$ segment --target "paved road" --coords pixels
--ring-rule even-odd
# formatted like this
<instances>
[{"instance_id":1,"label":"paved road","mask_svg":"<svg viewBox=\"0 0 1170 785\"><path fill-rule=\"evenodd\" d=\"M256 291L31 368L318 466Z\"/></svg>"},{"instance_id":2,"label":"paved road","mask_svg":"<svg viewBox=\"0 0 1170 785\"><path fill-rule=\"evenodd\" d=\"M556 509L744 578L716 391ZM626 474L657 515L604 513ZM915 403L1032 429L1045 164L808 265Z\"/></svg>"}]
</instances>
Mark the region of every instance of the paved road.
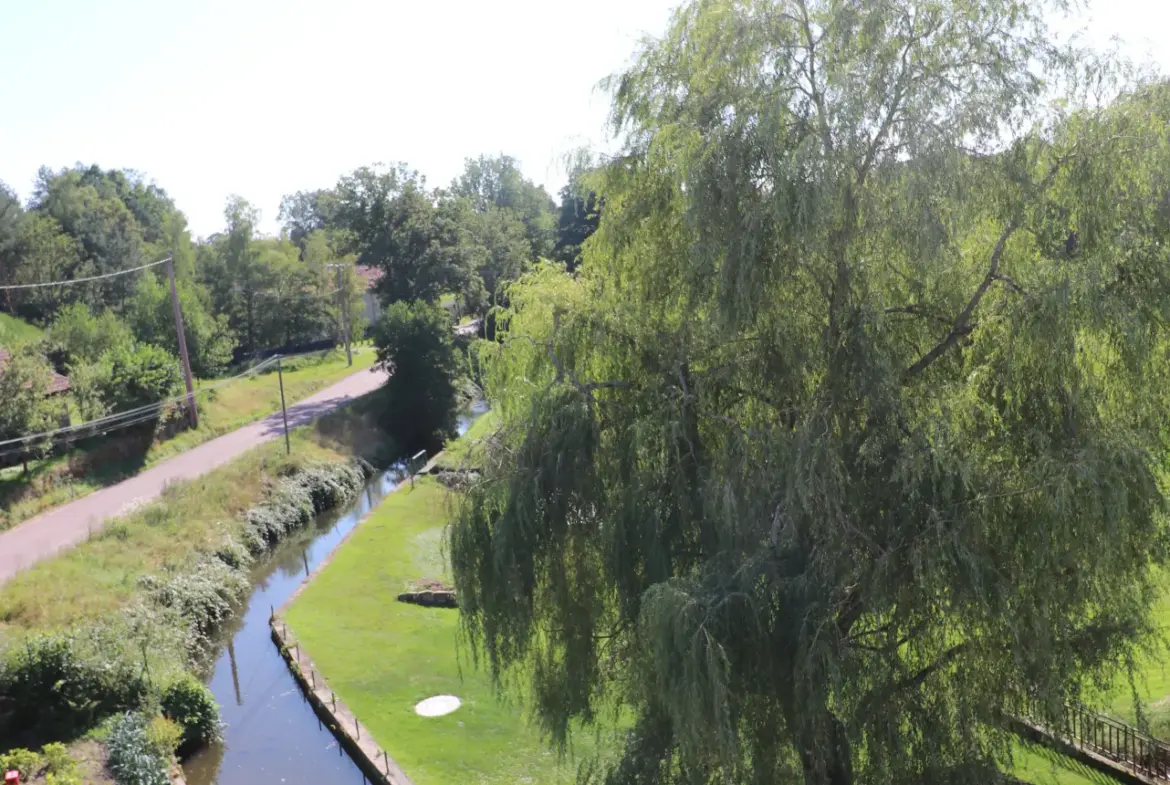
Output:
<instances>
[{"instance_id":1,"label":"paved road","mask_svg":"<svg viewBox=\"0 0 1170 785\"><path fill-rule=\"evenodd\" d=\"M240 428L165 461L134 477L38 515L7 531L0 534L0 586L21 570L78 544L103 527L105 523L138 505L156 499L168 483L195 478L232 460L253 447L283 436L282 414L278 413ZM358 372L288 408L289 428L306 424L380 386L387 378L384 372L367 370Z\"/></svg>"}]
</instances>

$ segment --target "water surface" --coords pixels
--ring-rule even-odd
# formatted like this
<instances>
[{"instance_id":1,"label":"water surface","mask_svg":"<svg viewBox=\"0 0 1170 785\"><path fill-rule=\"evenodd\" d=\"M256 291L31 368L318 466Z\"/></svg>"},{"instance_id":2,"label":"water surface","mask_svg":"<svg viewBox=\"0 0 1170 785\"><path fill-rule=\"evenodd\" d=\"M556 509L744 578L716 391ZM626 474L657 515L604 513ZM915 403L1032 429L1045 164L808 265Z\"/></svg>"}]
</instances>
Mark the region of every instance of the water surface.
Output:
<instances>
[{"instance_id":1,"label":"water surface","mask_svg":"<svg viewBox=\"0 0 1170 785\"><path fill-rule=\"evenodd\" d=\"M214 663L209 669L206 680L220 705L225 728L224 741L204 749L185 762L183 768L189 785L266 785L277 782L292 785L358 785L366 782L364 775L320 721L304 697L271 639L268 621L273 608L280 607L341 540L402 480L406 473L400 465L372 479L352 504L322 515L309 528L287 540L253 570L253 592L230 623L219 632ZM487 408L480 402L458 420L461 435Z\"/></svg>"}]
</instances>

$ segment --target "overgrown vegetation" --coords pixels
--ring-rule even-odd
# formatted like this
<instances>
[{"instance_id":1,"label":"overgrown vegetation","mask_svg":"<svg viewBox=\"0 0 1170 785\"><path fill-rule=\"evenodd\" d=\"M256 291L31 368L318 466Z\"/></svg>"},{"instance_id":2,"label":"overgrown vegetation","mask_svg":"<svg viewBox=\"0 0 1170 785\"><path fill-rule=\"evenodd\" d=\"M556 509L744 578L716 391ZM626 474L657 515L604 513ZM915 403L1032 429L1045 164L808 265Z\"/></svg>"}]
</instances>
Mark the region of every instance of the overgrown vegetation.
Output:
<instances>
[{"instance_id":1,"label":"overgrown vegetation","mask_svg":"<svg viewBox=\"0 0 1170 785\"><path fill-rule=\"evenodd\" d=\"M0 671L0 748L76 738L109 715L157 706L178 725L184 750L218 737L218 712L207 690L185 674L206 653L209 634L234 612L250 587L249 569L253 561L286 534L307 524L316 514L356 496L371 469L363 461L346 458L324 446L328 440L304 429L294 434L294 457L265 447L197 481L168 489L162 500L109 525L104 533L58 558L35 566L0 588L0 640L7 645Z\"/></svg>"}]
</instances>

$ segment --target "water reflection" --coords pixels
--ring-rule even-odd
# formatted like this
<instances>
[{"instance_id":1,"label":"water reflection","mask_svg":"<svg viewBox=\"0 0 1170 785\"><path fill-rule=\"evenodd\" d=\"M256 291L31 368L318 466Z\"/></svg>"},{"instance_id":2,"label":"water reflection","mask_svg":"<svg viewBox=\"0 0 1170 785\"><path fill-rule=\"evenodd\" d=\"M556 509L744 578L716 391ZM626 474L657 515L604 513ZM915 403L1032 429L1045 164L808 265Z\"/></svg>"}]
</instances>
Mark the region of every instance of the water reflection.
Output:
<instances>
[{"instance_id":1,"label":"water reflection","mask_svg":"<svg viewBox=\"0 0 1170 785\"><path fill-rule=\"evenodd\" d=\"M189 759L183 766L189 785L265 785L269 783L351 785L365 784L365 777L319 720L297 686L271 640L268 623L272 610L285 602L305 578L379 501L402 480L405 472L400 465L373 479L350 507L321 517L303 532L282 544L252 575L254 590L244 606L218 636L219 652L205 676L221 707L226 728L224 742L207 748ZM481 401L459 418L460 435L488 408Z\"/></svg>"}]
</instances>

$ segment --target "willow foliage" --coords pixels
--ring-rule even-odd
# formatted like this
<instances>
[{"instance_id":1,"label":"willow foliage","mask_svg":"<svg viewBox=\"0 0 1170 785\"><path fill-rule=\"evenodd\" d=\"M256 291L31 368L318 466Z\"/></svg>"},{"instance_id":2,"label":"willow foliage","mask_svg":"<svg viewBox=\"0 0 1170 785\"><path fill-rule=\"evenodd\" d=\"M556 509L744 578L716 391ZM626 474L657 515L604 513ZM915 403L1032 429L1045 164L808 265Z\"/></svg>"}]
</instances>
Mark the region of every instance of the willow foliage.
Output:
<instances>
[{"instance_id":1,"label":"willow foliage","mask_svg":"<svg viewBox=\"0 0 1170 785\"><path fill-rule=\"evenodd\" d=\"M1005 720L1029 697L1057 706L1117 677L1149 637L1167 538L1162 467L1167 445L1167 237L1170 230L1170 90L1159 84L1115 86L1091 61L1050 45L1037 4L1012 0L702 0L681 8L664 38L646 43L631 70L613 80L615 121L627 145L597 184L607 209L577 277L543 268L512 287L497 346L483 351L488 393L502 418L481 482L469 489L449 537L467 639L503 684L523 676L545 728L562 744L577 721L618 724L628 741L606 775L612 783L984 783L1010 756Z\"/></svg>"}]
</instances>

